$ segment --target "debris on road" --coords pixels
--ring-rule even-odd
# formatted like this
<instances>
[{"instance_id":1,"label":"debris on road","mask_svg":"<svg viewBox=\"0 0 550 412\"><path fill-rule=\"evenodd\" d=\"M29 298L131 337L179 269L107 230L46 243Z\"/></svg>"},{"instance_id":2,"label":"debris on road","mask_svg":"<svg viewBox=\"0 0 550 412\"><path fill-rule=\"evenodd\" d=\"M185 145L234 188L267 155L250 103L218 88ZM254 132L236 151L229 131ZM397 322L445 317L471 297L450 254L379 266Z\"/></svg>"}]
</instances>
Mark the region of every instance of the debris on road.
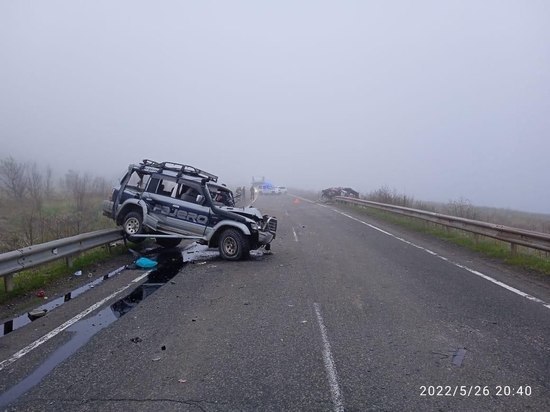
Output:
<instances>
[{"instance_id":1,"label":"debris on road","mask_svg":"<svg viewBox=\"0 0 550 412\"><path fill-rule=\"evenodd\" d=\"M47 314L47 309L35 309L31 311L27 313L27 315L30 320L33 321Z\"/></svg>"},{"instance_id":2,"label":"debris on road","mask_svg":"<svg viewBox=\"0 0 550 412\"><path fill-rule=\"evenodd\" d=\"M142 257L135 261L135 264L140 268L146 269L155 267L158 263L155 261L148 258Z\"/></svg>"}]
</instances>

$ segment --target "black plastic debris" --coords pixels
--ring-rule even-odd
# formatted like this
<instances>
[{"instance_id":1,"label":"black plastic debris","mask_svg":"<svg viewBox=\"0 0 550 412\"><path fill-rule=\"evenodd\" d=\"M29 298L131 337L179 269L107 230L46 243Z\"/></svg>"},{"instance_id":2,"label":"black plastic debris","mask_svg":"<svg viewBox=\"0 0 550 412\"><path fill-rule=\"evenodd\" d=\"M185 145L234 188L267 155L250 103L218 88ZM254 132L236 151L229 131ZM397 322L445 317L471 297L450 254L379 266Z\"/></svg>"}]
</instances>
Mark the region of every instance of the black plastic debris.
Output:
<instances>
[{"instance_id":1,"label":"black plastic debris","mask_svg":"<svg viewBox=\"0 0 550 412\"><path fill-rule=\"evenodd\" d=\"M33 321L37 319L46 315L47 311L47 309L35 309L27 313L29 314L27 315L30 320Z\"/></svg>"}]
</instances>

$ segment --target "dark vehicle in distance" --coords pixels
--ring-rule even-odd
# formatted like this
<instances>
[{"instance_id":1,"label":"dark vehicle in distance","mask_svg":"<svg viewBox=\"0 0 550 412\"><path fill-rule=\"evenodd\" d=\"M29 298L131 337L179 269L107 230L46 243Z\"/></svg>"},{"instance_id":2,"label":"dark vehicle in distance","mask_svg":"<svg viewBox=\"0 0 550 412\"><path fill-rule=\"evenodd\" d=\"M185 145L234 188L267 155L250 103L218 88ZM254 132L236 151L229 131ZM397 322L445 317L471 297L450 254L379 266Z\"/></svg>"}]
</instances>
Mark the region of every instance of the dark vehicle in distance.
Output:
<instances>
[{"instance_id":1,"label":"dark vehicle in distance","mask_svg":"<svg viewBox=\"0 0 550 412\"><path fill-rule=\"evenodd\" d=\"M321 195L321 200L325 201L329 201L334 199L335 197L340 196L355 198L359 198L359 193L351 188L347 187L333 187L322 190Z\"/></svg>"}]
</instances>

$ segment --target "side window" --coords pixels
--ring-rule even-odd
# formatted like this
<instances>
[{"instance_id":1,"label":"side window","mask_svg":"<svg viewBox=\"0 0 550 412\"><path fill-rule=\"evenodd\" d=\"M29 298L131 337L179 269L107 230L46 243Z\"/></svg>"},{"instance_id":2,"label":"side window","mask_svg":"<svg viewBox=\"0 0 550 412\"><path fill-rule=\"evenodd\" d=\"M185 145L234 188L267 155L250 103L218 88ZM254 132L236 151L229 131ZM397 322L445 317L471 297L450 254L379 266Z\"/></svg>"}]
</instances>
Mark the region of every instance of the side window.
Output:
<instances>
[{"instance_id":1,"label":"side window","mask_svg":"<svg viewBox=\"0 0 550 412\"><path fill-rule=\"evenodd\" d=\"M171 197L174 194L175 197L175 189L177 185L174 181L164 179L160 181L160 182L156 192L158 194Z\"/></svg>"},{"instance_id":2,"label":"side window","mask_svg":"<svg viewBox=\"0 0 550 412\"><path fill-rule=\"evenodd\" d=\"M192 187L188 186L184 184L181 184L178 192L179 194L179 198L183 201L189 202L196 203L196 199L198 194L199 194L197 190Z\"/></svg>"},{"instance_id":3,"label":"side window","mask_svg":"<svg viewBox=\"0 0 550 412\"><path fill-rule=\"evenodd\" d=\"M160 181L160 179L156 177L152 177L149 181L148 187L147 187L146 191L150 193L155 193L157 192Z\"/></svg>"},{"instance_id":4,"label":"side window","mask_svg":"<svg viewBox=\"0 0 550 412\"><path fill-rule=\"evenodd\" d=\"M127 187L132 187L130 188L136 189L141 192L143 192L149 181L151 177L149 174L141 174L137 172L134 171L130 177L130 178L127 184Z\"/></svg>"},{"instance_id":5,"label":"side window","mask_svg":"<svg viewBox=\"0 0 550 412\"><path fill-rule=\"evenodd\" d=\"M176 197L181 199L184 194L188 191L189 187L183 183L180 183L177 190Z\"/></svg>"}]
</instances>

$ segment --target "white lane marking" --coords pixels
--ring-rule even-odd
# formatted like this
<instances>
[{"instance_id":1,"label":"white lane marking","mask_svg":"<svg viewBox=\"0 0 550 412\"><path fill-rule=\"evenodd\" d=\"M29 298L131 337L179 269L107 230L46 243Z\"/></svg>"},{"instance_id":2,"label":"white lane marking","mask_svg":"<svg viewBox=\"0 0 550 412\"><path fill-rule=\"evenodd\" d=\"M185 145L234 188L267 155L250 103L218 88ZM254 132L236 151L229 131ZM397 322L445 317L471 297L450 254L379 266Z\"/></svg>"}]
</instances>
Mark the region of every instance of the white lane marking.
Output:
<instances>
[{"instance_id":1,"label":"white lane marking","mask_svg":"<svg viewBox=\"0 0 550 412\"><path fill-rule=\"evenodd\" d=\"M293 233L295 241L297 242L299 241L298 238L297 234L294 228L292 228Z\"/></svg>"},{"instance_id":2,"label":"white lane marking","mask_svg":"<svg viewBox=\"0 0 550 412\"><path fill-rule=\"evenodd\" d=\"M331 349L323 319L320 311L320 307L318 303L313 304L321 334L323 343L323 359L329 383L334 410L336 412L344 411L344 404L342 395L339 387L337 373L334 361L332 356Z\"/></svg>"},{"instance_id":3,"label":"white lane marking","mask_svg":"<svg viewBox=\"0 0 550 412\"><path fill-rule=\"evenodd\" d=\"M471 273L491 282L512 292L522 297L537 303L541 304L550 310L550 304L540 299L535 297L495 279L476 270L470 268L466 266L450 260L449 259L421 246L420 246L377 227L352 216L348 214L335 209L330 209L335 212L365 225L369 227L394 238L409 245L424 251L459 268L463 269Z\"/></svg>"},{"instance_id":4,"label":"white lane marking","mask_svg":"<svg viewBox=\"0 0 550 412\"><path fill-rule=\"evenodd\" d=\"M133 280L127 285L114 292L110 295L94 304L56 328L19 351L17 352L9 358L0 362L0 371L11 364L54 337L58 334L83 318L101 306L105 303L147 276L152 271L147 271L147 272L139 276Z\"/></svg>"},{"instance_id":5,"label":"white lane marking","mask_svg":"<svg viewBox=\"0 0 550 412\"><path fill-rule=\"evenodd\" d=\"M333 211L358 222L407 244L424 251L459 268L463 269L471 273L495 284L531 301L541 304L550 310L550 304L542 300L504 283L495 279L476 270L468 267L459 263L455 262L428 249L413 243L375 226L336 209L331 208L326 205L320 204L317 203L319 206L327 208ZM316 202L310 200L299 196L295 196L305 201L316 204Z\"/></svg>"}]
</instances>

